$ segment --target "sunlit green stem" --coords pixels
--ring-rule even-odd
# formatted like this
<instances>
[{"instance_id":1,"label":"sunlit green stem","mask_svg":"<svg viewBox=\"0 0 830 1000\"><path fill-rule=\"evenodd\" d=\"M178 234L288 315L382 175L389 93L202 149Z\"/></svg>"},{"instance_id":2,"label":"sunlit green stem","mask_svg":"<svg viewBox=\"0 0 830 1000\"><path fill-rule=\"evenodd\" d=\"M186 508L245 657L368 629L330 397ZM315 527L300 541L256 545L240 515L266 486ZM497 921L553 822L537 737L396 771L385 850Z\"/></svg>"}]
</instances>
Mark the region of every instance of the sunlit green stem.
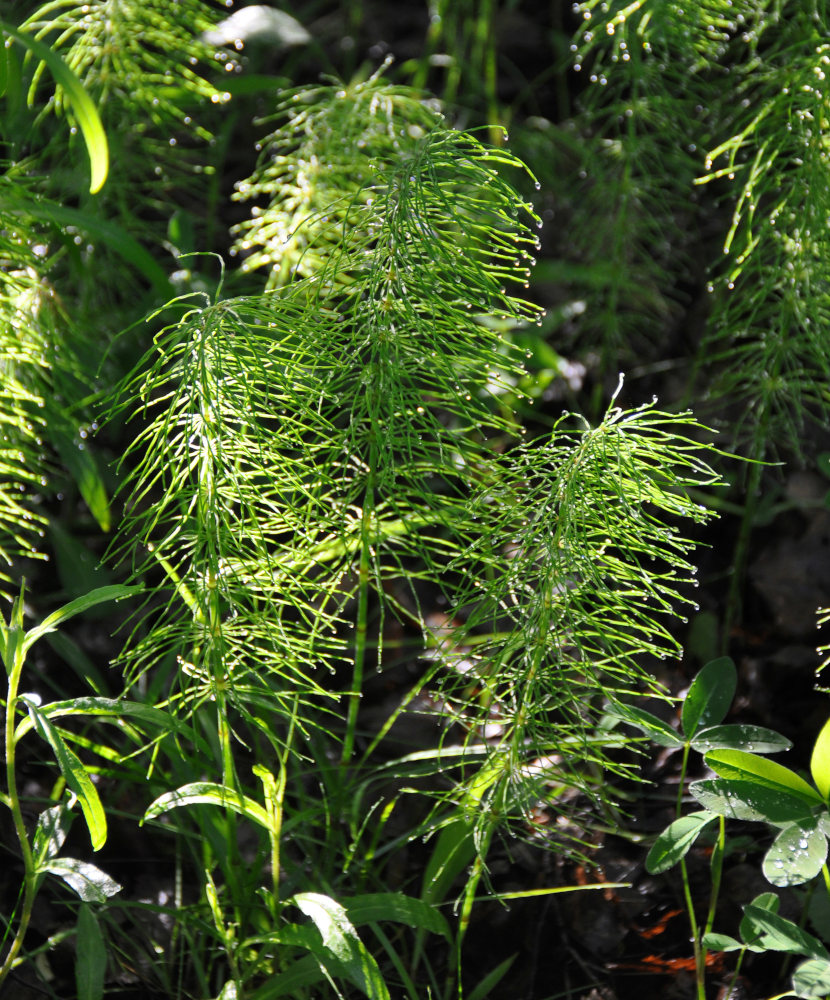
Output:
<instances>
[{"instance_id":1,"label":"sunlit green stem","mask_svg":"<svg viewBox=\"0 0 830 1000\"><path fill-rule=\"evenodd\" d=\"M268 770L260 765L255 765L253 770L263 783L265 806L269 816L269 835L271 854L273 903L275 915L280 905L280 852L284 799L286 790L288 761L292 748L299 705L299 699L295 695L288 733L284 744L279 753L279 772L276 779Z\"/></svg>"},{"instance_id":2,"label":"sunlit green stem","mask_svg":"<svg viewBox=\"0 0 830 1000\"><path fill-rule=\"evenodd\" d=\"M16 778L15 718L19 683L25 657L19 646L15 651L9 678L5 717L5 751L8 800L24 866L23 883L24 889L20 918L16 932L0 971L0 985L6 979L19 953L30 922L37 884L33 855L22 816Z\"/></svg>"},{"instance_id":3,"label":"sunlit green stem","mask_svg":"<svg viewBox=\"0 0 830 1000\"><path fill-rule=\"evenodd\" d=\"M340 763L344 765L350 761L353 753L362 691L367 644L369 593L369 583L372 548L372 526L374 511L375 496L373 471L376 466L376 450L373 446L369 473L363 505L361 525L361 547L358 574L358 603L355 630L354 656L352 688L349 698L346 729Z\"/></svg>"},{"instance_id":4,"label":"sunlit green stem","mask_svg":"<svg viewBox=\"0 0 830 1000\"><path fill-rule=\"evenodd\" d=\"M233 758L231 734L228 718L226 664L225 657L222 653L222 633L221 612L219 606L219 599L212 570L210 572L212 585L209 592L209 603L208 614L211 645L210 666L213 691L216 703L218 732L222 757L223 781L228 787L238 788L238 781Z\"/></svg>"},{"instance_id":5,"label":"sunlit green stem","mask_svg":"<svg viewBox=\"0 0 830 1000\"><path fill-rule=\"evenodd\" d=\"M694 906L685 858L680 861L681 875L685 902L689 919L695 962L698 1000L705 1000L705 953L702 947L700 929L695 914ZM676 817L681 817L687 769L690 750L690 742L684 743L676 807Z\"/></svg>"},{"instance_id":6,"label":"sunlit green stem","mask_svg":"<svg viewBox=\"0 0 830 1000\"><path fill-rule=\"evenodd\" d=\"M711 883L710 904L703 936L711 932L714 922L722 876L723 864L725 849L725 817L720 814L719 819L718 837L713 849L710 865L711 875ZM704 962L705 960L705 947L704 949Z\"/></svg>"},{"instance_id":7,"label":"sunlit green stem","mask_svg":"<svg viewBox=\"0 0 830 1000\"><path fill-rule=\"evenodd\" d=\"M676 805L676 819L679 819L682 814L683 802L683 798L685 787L685 780L688 764L690 749L690 743L686 742L683 748L683 752Z\"/></svg>"},{"instance_id":8,"label":"sunlit green stem","mask_svg":"<svg viewBox=\"0 0 830 1000\"><path fill-rule=\"evenodd\" d=\"M470 922L475 895L485 870L485 860L492 834L492 828L488 828L485 834L484 843L479 846L465 889L455 944L455 956L456 960L455 977L458 1000L462 1000L463 996L462 971L462 952L463 944ZM445 993L445 1000L451 1000L453 991L452 978L448 977Z\"/></svg>"},{"instance_id":9,"label":"sunlit green stem","mask_svg":"<svg viewBox=\"0 0 830 1000\"><path fill-rule=\"evenodd\" d=\"M696 919L688 874L685 859L681 859L680 866L684 897L689 919L695 963L697 983L697 992L698 1000L705 1000L705 960L703 950L701 946L701 938L698 924Z\"/></svg>"}]
</instances>

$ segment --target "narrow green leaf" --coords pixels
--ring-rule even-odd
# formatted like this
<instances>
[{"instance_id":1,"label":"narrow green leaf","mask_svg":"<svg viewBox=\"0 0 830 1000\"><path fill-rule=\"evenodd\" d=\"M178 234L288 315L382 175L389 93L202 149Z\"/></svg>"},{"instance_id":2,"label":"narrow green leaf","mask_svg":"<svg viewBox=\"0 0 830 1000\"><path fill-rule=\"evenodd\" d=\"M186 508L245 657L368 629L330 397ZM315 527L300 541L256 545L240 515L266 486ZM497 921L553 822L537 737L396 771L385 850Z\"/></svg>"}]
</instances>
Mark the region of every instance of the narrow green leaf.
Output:
<instances>
[{"instance_id":1,"label":"narrow green leaf","mask_svg":"<svg viewBox=\"0 0 830 1000\"><path fill-rule=\"evenodd\" d=\"M737 686L737 672L733 661L728 657L721 657L707 663L699 672L693 681L684 700L681 713L681 721L684 734L688 738L694 737L701 728L716 725L722 721L733 701Z\"/></svg>"},{"instance_id":2,"label":"narrow green leaf","mask_svg":"<svg viewBox=\"0 0 830 1000\"><path fill-rule=\"evenodd\" d=\"M101 603L111 600L118 600L139 593L143 590L143 586L109 585L97 589L70 602L48 616L39 624L26 633L23 643L23 649L24 653L39 639L44 635L54 630L60 623Z\"/></svg>"},{"instance_id":3,"label":"narrow green leaf","mask_svg":"<svg viewBox=\"0 0 830 1000\"><path fill-rule=\"evenodd\" d=\"M126 230L111 220L100 218L89 211L39 198L27 201L25 205L25 216L49 222L60 232L68 227L75 227L96 240L104 243L124 260L142 274L160 296L166 299L171 293L172 288L168 275L151 254ZM24 213L17 203L0 197L0 207L10 214Z\"/></svg>"},{"instance_id":4,"label":"narrow green leaf","mask_svg":"<svg viewBox=\"0 0 830 1000\"><path fill-rule=\"evenodd\" d=\"M830 720L829 718L822 728L815 742L810 763L811 776L822 796L827 800L830 795Z\"/></svg>"},{"instance_id":5,"label":"narrow green leaf","mask_svg":"<svg viewBox=\"0 0 830 1000\"><path fill-rule=\"evenodd\" d=\"M767 909L748 904L743 910L751 930L762 935L761 942L767 950L783 951L788 953L803 954L827 960L828 953L820 941L790 921Z\"/></svg>"},{"instance_id":6,"label":"narrow green leaf","mask_svg":"<svg viewBox=\"0 0 830 1000\"><path fill-rule=\"evenodd\" d=\"M77 715L86 716L98 716L118 718L133 718L159 729L179 732L182 728L182 723L175 719L167 712L139 703L94 696L88 696L39 706L39 711L45 718L52 719ZM19 739L33 728L32 718L24 718L18 725L15 731L15 740Z\"/></svg>"},{"instance_id":7,"label":"narrow green leaf","mask_svg":"<svg viewBox=\"0 0 830 1000\"><path fill-rule=\"evenodd\" d=\"M514 954L499 964L478 983L469 994L466 994L466 1000L488 1000L493 990L504 977L511 967L517 956Z\"/></svg>"},{"instance_id":8,"label":"narrow green leaf","mask_svg":"<svg viewBox=\"0 0 830 1000\"><path fill-rule=\"evenodd\" d=\"M390 1000L390 995L376 962L363 945L343 906L327 895L306 892L297 894L291 899L299 909L314 922L320 934L323 947L330 955L318 954L329 971L334 971L328 957L336 959L334 969L362 991L371 1000Z\"/></svg>"},{"instance_id":9,"label":"narrow green leaf","mask_svg":"<svg viewBox=\"0 0 830 1000\"><path fill-rule=\"evenodd\" d=\"M108 533L111 527L111 518L108 495L94 452L85 446L81 448L76 443L74 430L62 424L55 428L50 438L56 449L64 466L71 476L88 508L103 532Z\"/></svg>"},{"instance_id":10,"label":"narrow green leaf","mask_svg":"<svg viewBox=\"0 0 830 1000\"><path fill-rule=\"evenodd\" d=\"M277 998L287 996L292 998L297 996L299 990L321 981L324 977L320 964L313 955L308 955L292 963L286 971L271 977L252 994L251 1000L277 1000Z\"/></svg>"},{"instance_id":11,"label":"narrow green leaf","mask_svg":"<svg viewBox=\"0 0 830 1000\"><path fill-rule=\"evenodd\" d=\"M780 788L774 789L749 780L713 779L704 779L691 783L689 791L704 808L723 816L740 820L768 822L778 826L810 817L813 805L799 796Z\"/></svg>"},{"instance_id":12,"label":"narrow green leaf","mask_svg":"<svg viewBox=\"0 0 830 1000\"><path fill-rule=\"evenodd\" d=\"M795 772L775 762L759 756L742 751L725 749L712 751L706 754L704 758L706 764L721 777L740 780L747 780L773 789L786 791L795 794L811 804L820 804L823 800L817 791Z\"/></svg>"},{"instance_id":13,"label":"narrow green leaf","mask_svg":"<svg viewBox=\"0 0 830 1000\"><path fill-rule=\"evenodd\" d=\"M0 38L0 97L4 96L8 85L9 75L9 57L10 53L4 39Z\"/></svg>"},{"instance_id":14,"label":"narrow green leaf","mask_svg":"<svg viewBox=\"0 0 830 1000\"><path fill-rule=\"evenodd\" d=\"M96 918L88 904L82 904L79 909L77 928L77 940L75 974L76 978L77 1000L103 1000L107 953L102 934Z\"/></svg>"},{"instance_id":15,"label":"narrow green leaf","mask_svg":"<svg viewBox=\"0 0 830 1000\"><path fill-rule=\"evenodd\" d=\"M717 819L717 815L708 811L699 811L675 820L660 834L648 854L645 862L647 871L654 874L669 870L684 857L702 831Z\"/></svg>"},{"instance_id":16,"label":"narrow green leaf","mask_svg":"<svg viewBox=\"0 0 830 1000\"><path fill-rule=\"evenodd\" d=\"M467 867L474 855L475 850L471 825L462 818L450 822L440 831L427 864L422 883L422 899L430 904L443 902L456 878Z\"/></svg>"},{"instance_id":17,"label":"narrow green leaf","mask_svg":"<svg viewBox=\"0 0 830 1000\"><path fill-rule=\"evenodd\" d=\"M84 902L101 903L121 890L121 886L94 865L74 858L54 858L41 870L56 875L68 884Z\"/></svg>"},{"instance_id":18,"label":"narrow green leaf","mask_svg":"<svg viewBox=\"0 0 830 1000\"><path fill-rule=\"evenodd\" d=\"M487 893L473 897L473 902L500 901L507 901L578 892L593 891L604 891L617 888L631 888L631 883L602 882L582 885L572 885L549 887L538 889Z\"/></svg>"},{"instance_id":19,"label":"narrow green leaf","mask_svg":"<svg viewBox=\"0 0 830 1000\"><path fill-rule=\"evenodd\" d=\"M96 108L77 76L53 49L31 36L3 23L2 30L32 52L35 56L47 65L56 81L63 89L76 117L86 144L90 160L91 173L90 192L95 194L104 185L108 171L108 146L105 132Z\"/></svg>"},{"instance_id":20,"label":"narrow green leaf","mask_svg":"<svg viewBox=\"0 0 830 1000\"><path fill-rule=\"evenodd\" d=\"M11 674L14 668L15 660L23 646L24 636L23 630L17 625L4 626L2 632L2 645L0 645L0 649L7 675Z\"/></svg>"},{"instance_id":21,"label":"narrow green leaf","mask_svg":"<svg viewBox=\"0 0 830 1000\"><path fill-rule=\"evenodd\" d=\"M824 1000L830 993L830 960L825 959L813 958L799 965L793 973L792 984L797 997L807 1000Z\"/></svg>"},{"instance_id":22,"label":"narrow green leaf","mask_svg":"<svg viewBox=\"0 0 830 1000\"><path fill-rule=\"evenodd\" d=\"M739 724L741 725L722 725L699 729L696 735L691 742L691 746L697 751L704 754L713 749L737 749L760 754L773 753L790 749L793 745L786 737L772 730L759 726Z\"/></svg>"},{"instance_id":23,"label":"narrow green leaf","mask_svg":"<svg viewBox=\"0 0 830 1000\"><path fill-rule=\"evenodd\" d=\"M21 695L20 699L28 709L35 731L51 746L61 772L69 788L75 793L81 806L90 834L93 850L98 851L106 842L107 832L106 816L96 789L81 761L65 743L59 731L40 710L33 700L25 695Z\"/></svg>"},{"instance_id":24,"label":"narrow green leaf","mask_svg":"<svg viewBox=\"0 0 830 1000\"><path fill-rule=\"evenodd\" d=\"M626 704L618 704L609 709L609 714L616 716L623 722L637 727L650 739L659 745L672 748L683 747L684 741L671 726L671 725L649 712Z\"/></svg>"},{"instance_id":25,"label":"narrow green leaf","mask_svg":"<svg viewBox=\"0 0 830 1000\"><path fill-rule=\"evenodd\" d=\"M233 790L215 783L205 782L194 782L160 796L148 807L141 821L143 823L175 808L192 805L207 804L229 809L238 814L246 817L264 828L269 830L269 817L267 811L256 801Z\"/></svg>"},{"instance_id":26,"label":"narrow green leaf","mask_svg":"<svg viewBox=\"0 0 830 1000\"><path fill-rule=\"evenodd\" d=\"M440 935L450 941L451 935L448 923L436 908L423 900L405 895L399 892L391 892L363 895L344 899L340 901L352 923L356 926L371 922L390 921L407 925L413 928L420 928Z\"/></svg>"},{"instance_id":27,"label":"narrow green leaf","mask_svg":"<svg viewBox=\"0 0 830 1000\"><path fill-rule=\"evenodd\" d=\"M23 622L23 610L25 591L25 582L21 582L20 593L14 600L7 622L0 609L0 654L3 660L7 675L11 675L15 668L24 633Z\"/></svg>"},{"instance_id":28,"label":"narrow green leaf","mask_svg":"<svg viewBox=\"0 0 830 1000\"><path fill-rule=\"evenodd\" d=\"M764 857L762 868L764 874L770 883L778 887L783 887L802 884L811 880L819 873L826 860L828 849L827 838L816 822L805 821L785 828L776 838Z\"/></svg>"}]
</instances>

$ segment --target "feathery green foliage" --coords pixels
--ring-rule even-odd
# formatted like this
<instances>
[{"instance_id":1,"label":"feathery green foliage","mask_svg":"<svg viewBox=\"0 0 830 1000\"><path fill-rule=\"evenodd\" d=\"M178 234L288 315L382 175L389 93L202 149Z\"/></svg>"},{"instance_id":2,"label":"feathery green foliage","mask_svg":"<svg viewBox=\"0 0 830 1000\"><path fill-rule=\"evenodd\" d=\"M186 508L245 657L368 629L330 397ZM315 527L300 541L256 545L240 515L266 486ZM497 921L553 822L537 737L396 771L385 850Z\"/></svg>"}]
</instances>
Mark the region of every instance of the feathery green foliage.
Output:
<instances>
[{"instance_id":1,"label":"feathery green foliage","mask_svg":"<svg viewBox=\"0 0 830 1000\"><path fill-rule=\"evenodd\" d=\"M773 454L783 444L799 455L805 418L827 422L830 410L827 382L830 352L824 330L828 320L827 226L830 161L822 135L829 104L823 80L830 67L830 49L815 32L819 6L808 5L779 18L772 9L744 31L745 59L732 70L738 75L736 111L727 124L729 133L707 156L702 183L726 176L734 191L732 221L724 243L724 265L720 271L708 342L703 347L722 369L713 389L743 413L737 425L742 436L749 439L753 459ZM747 414L752 414L752 428L745 427Z\"/></svg>"},{"instance_id":2,"label":"feathery green foliage","mask_svg":"<svg viewBox=\"0 0 830 1000\"><path fill-rule=\"evenodd\" d=\"M705 522L710 513L687 497L686 487L711 485L719 478L701 457L700 444L682 435L701 430L689 415L669 416L650 405L628 412L613 405L598 426L575 433L556 426L550 438L513 455L471 501L480 529L464 559L464 567L479 566L459 604L469 609L462 635L451 633L445 651L450 670L456 645L469 645L449 697L473 740L488 728L498 733L489 742L507 787L528 782L528 789L507 795L494 784L487 796L498 795L502 811L511 797L527 809L538 800L540 781L573 782L584 789L590 775L579 762L586 759L613 771L614 766L596 735L597 720L609 702L639 683L652 684L643 657L677 655L680 646L668 627L683 602L692 603L686 586L696 586L695 568L687 559L693 544L671 523L680 517ZM484 689L473 699L463 695L475 685Z\"/></svg>"},{"instance_id":3,"label":"feathery green foliage","mask_svg":"<svg viewBox=\"0 0 830 1000\"><path fill-rule=\"evenodd\" d=\"M283 285L295 275L314 276L341 242L351 215L356 211L355 199L372 204L372 178L417 148L418 142L442 117L411 90L379 80L379 72L368 79L288 92L282 98L275 118L283 123L261 143L262 151L257 169L249 178L237 183L234 198L241 201L266 198L269 204L252 208L251 218L233 229L237 237L232 252L243 255L243 271L269 266L268 288Z\"/></svg>"},{"instance_id":4,"label":"feathery green foliage","mask_svg":"<svg viewBox=\"0 0 830 1000\"><path fill-rule=\"evenodd\" d=\"M189 120L187 113L192 104L228 100L193 67L214 59L227 60L227 53L218 54L202 41L199 34L212 26L205 5L194 0L182 0L173 6L154 0L139 4L117 4L104 0L79 5L72 0L54 0L39 7L22 25L24 30L45 41L61 56L103 110L105 125L115 125L119 116L126 115L133 123L130 135L145 151L169 154L167 134L189 124L200 138L209 139L211 132ZM58 114L65 113L67 101L62 88L58 88L48 108ZM35 72L28 92L33 99L44 69L41 64ZM112 135L124 138L120 129L109 129Z\"/></svg>"},{"instance_id":5,"label":"feathery green foliage","mask_svg":"<svg viewBox=\"0 0 830 1000\"><path fill-rule=\"evenodd\" d=\"M45 519L27 504L25 495L39 492L45 472L45 460L40 439L43 406L48 384L49 339L42 322L51 307L36 266L38 261L32 249L38 245L32 233L23 231L25 220L17 220L13 228L0 231L0 263L0 395L0 561L10 567L16 558L30 553L38 535L42 536ZM8 583L10 579L4 575L0 579Z\"/></svg>"},{"instance_id":6,"label":"feathery green foliage","mask_svg":"<svg viewBox=\"0 0 830 1000\"><path fill-rule=\"evenodd\" d=\"M439 117L420 104L423 127L388 161L368 159L351 192L338 192L331 212L344 211L339 244L326 231L314 245L319 263L314 276L269 294L190 307L179 322L164 330L125 388L126 399L145 399L152 420L132 445L141 455L132 472L131 514L120 535L132 545L153 546L149 561L165 567L186 625L168 614L133 650L137 669L167 647L176 650L195 677L212 661L207 675L239 692L249 682L279 693L266 668L271 663L276 675L322 667L343 645L335 638L344 605L355 597L359 604L354 660L359 679L366 653L368 588L383 596L386 579L400 576L403 559L427 555L432 580L463 534L463 496L490 453L483 434L513 429L493 406L487 385L515 363L498 334L479 321L481 312L533 316L535 310L507 294L502 283L527 276L527 249L536 239L517 211L529 212L492 167L513 162L508 154L491 152L472 137L444 130ZM375 126L376 108L390 108L397 91L371 80L372 98L357 87L357 100L341 117L349 130L365 116L364 132ZM297 96L313 120L342 111L343 91L335 87ZM315 127L305 142L322 148L307 155L322 161L336 134ZM415 604L396 601L395 610L420 620ZM311 243L318 235L314 218L297 238ZM381 133L399 135L398 119L389 119ZM313 682L288 689L324 694ZM354 740L354 717L345 744ZM294 123L301 135L306 116ZM144 499L161 489L147 508Z\"/></svg>"},{"instance_id":7,"label":"feathery green foliage","mask_svg":"<svg viewBox=\"0 0 830 1000\"><path fill-rule=\"evenodd\" d=\"M116 457L119 520L107 561L144 591L121 635L125 691L66 640L58 646L96 693L72 703L89 726L81 736L59 719L67 700L41 708L27 695L7 699L7 744L33 729L50 744L99 844L110 808L88 777L86 755L121 788L155 843L175 844L177 890L163 906L175 933L147 937L147 966L166 996L248 997L488 995L507 964L470 980L463 951L475 901L500 835L566 852L591 829L564 820L614 803L609 775L638 776L607 716L626 694L659 691L653 663L681 651L679 628L694 596L693 542L710 515L701 493L722 483L706 428L681 407L633 406L607 396L623 363L647 367L676 333L685 294L704 277L706 240L723 238L728 253L710 269L712 314L696 370L709 397L743 407L736 440L764 460L772 437L792 447L806 413L826 417L825 317L822 46L811 25L818 3L775 21L776 3L582 3L573 39L575 114L570 124L522 123L530 80L509 108L498 81L500 28L520 4L432 4L425 55L404 65L393 83L391 63L344 80L285 88L270 50L252 56L211 4L56 0L37 7L19 29L51 48L99 109L113 154L107 184L91 194L71 96L59 85L51 98L35 54L6 62L0 218L0 551L10 583L50 518L57 538L80 493L89 534L110 530L110 503L85 428L106 414L103 441ZM536 391L544 412L525 414L526 359L575 344L598 355L592 398L578 402L590 416L549 417L560 383ZM84 904L77 920L78 949L99 956L77 970L90 996L102 990L101 944L136 950L143 913L105 896L96 917ZM546 195L527 197L539 178L556 189L557 244L570 261L545 260L544 294L572 297L570 344L541 340L567 333L527 298ZM32 904L35 878L12 768L6 780ZM246 160L233 130L264 111L268 134ZM413 840L427 840L427 865L395 882L395 862ZM458 130L421 88L435 79L461 125L480 114L481 129ZM230 221L233 264L216 263L217 229ZM539 159L532 170L503 146L508 117L518 149ZM118 742L96 736L105 715L119 721ZM458 919L446 922L435 907L457 896ZM26 952L20 922L5 967ZM70 503L43 502L73 479ZM415 718L415 743L398 735Z\"/></svg>"}]
</instances>

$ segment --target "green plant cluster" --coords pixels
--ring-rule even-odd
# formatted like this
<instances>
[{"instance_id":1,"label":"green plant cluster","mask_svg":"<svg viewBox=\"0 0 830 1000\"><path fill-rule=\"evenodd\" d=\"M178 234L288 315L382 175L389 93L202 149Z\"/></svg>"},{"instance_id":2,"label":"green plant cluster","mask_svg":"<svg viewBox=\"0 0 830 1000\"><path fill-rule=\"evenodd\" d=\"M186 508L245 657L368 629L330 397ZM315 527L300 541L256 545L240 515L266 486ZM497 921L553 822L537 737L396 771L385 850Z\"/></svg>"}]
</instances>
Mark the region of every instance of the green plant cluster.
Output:
<instances>
[{"instance_id":1,"label":"green plant cluster","mask_svg":"<svg viewBox=\"0 0 830 1000\"><path fill-rule=\"evenodd\" d=\"M23 871L17 905L1 915L0 988L35 972L37 960L72 941L78 1000L99 1000L131 971L150 995L225 1000L362 996L483 1000L507 984L512 957L471 970L464 951L477 902L575 890L562 884L502 894L489 876L492 856L519 838L566 855L587 849L598 817L619 825L613 780L640 777L619 723L684 753L678 816L648 856L654 873L679 864L700 833L717 825L711 909L701 928L684 874L702 1000L706 950L784 950L806 957L793 976L798 997L824 996L829 958L823 944L778 915L772 893L748 906L740 941L713 933L728 817L768 822L781 830L763 865L774 886L827 877L827 736L814 752L814 784L757 756L789 745L772 730L722 724L737 682L727 658L704 667L682 706L682 734L629 702L635 693L663 694L656 665L679 654L697 580L693 550L718 507L740 506L741 518L721 634L728 642L767 462L809 452L804 427L828 419L825 255L826 180L823 5L750 0L692 4L652 2L569 4L549 38L553 70L573 85L555 124L540 114L528 79L508 106L500 88L499 29L522 5L495 1L430 4L422 58L356 68L331 56L314 3L289 11L253 4L231 13L210 2L16 2L0 24L0 543L5 725L5 806ZM690 377L670 401L625 404L683 313L682 281L696 268L710 283L711 314L686 361ZM127 835L168 853L170 891L141 903L106 872L108 841ZM686 402L735 427L730 444L749 460L745 500L724 500L726 459ZM55 787L26 803L21 769L36 738L57 764ZM71 915L42 947L30 935L39 894ZM690 749L717 774L690 787L703 810L679 815ZM549 198L563 205L569 246L542 247ZM718 262L703 264L694 226L704 212L718 225ZM101 670L71 629L101 630L113 669ZM104 861L93 865L69 829L77 814ZM350 32L362 31L364 4L343 4Z\"/></svg>"},{"instance_id":2,"label":"green plant cluster","mask_svg":"<svg viewBox=\"0 0 830 1000\"><path fill-rule=\"evenodd\" d=\"M758 726L721 724L733 700L738 682L733 660L725 657L709 662L695 678L682 704L682 736L651 712L626 704L615 709L622 721L636 727L659 746L683 749L682 775L684 779L690 749L702 754L703 760L716 777L693 781L688 789L703 809L681 816L683 793L682 781L677 804L678 817L658 836L646 859L647 870L657 875L680 864L695 950L698 997L705 1000L706 952L739 952L734 984L746 952L781 952L805 958L792 972L792 995L809 1000L825 997L830 989L830 953L821 940L803 930L803 926L779 915L781 899L775 892L763 892L743 908L738 940L727 934L712 932L727 845L725 819L767 823L777 832L763 859L762 870L767 881L777 888L805 885L822 876L825 891L830 894L830 871L827 864L830 821L827 798L830 791L830 722L826 723L814 744L810 767L812 784L795 771L760 755L790 750L791 743L778 733ZM702 834L717 823L719 832L711 855L711 897L705 927L698 925L684 858ZM807 913L820 926L815 905Z\"/></svg>"}]
</instances>

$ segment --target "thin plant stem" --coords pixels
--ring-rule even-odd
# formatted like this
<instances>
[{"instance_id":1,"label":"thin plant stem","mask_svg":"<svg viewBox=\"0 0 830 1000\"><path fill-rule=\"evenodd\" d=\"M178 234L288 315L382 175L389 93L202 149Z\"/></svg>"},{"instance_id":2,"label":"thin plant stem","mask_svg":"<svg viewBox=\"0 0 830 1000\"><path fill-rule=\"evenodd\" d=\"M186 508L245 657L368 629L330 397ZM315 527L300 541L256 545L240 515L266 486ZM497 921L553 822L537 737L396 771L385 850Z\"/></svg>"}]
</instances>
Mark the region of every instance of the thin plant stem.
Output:
<instances>
[{"instance_id":1,"label":"thin plant stem","mask_svg":"<svg viewBox=\"0 0 830 1000\"><path fill-rule=\"evenodd\" d=\"M458 1000L463 1000L462 965L461 957L463 944L470 922L476 891L484 873L485 867L485 858L492 834L492 827L485 832L484 842L477 851L470 875L465 888L463 901L455 943L455 951L456 965L455 969L456 987ZM453 990L451 979L448 979L445 995L446 1000L451 1000Z\"/></svg>"},{"instance_id":2,"label":"thin plant stem","mask_svg":"<svg viewBox=\"0 0 830 1000\"><path fill-rule=\"evenodd\" d=\"M697 994L698 1000L705 1000L705 953L702 948L700 930L695 914L694 906L685 858L681 858L680 867L684 895L690 926L695 964L697 985ZM675 815L679 818L682 812L683 797L690 749L690 745L687 741L684 745Z\"/></svg>"},{"instance_id":3,"label":"thin plant stem","mask_svg":"<svg viewBox=\"0 0 830 1000\"><path fill-rule=\"evenodd\" d=\"M16 932L0 970L0 984L2 984L13 966L22 946L31 918L37 883L33 856L22 815L16 778L16 759L15 718L18 688L24 660L19 648L15 652L13 665L9 678L5 717L5 748L8 800L15 830L20 846L24 869L23 879L24 889L20 918Z\"/></svg>"},{"instance_id":4,"label":"thin plant stem","mask_svg":"<svg viewBox=\"0 0 830 1000\"><path fill-rule=\"evenodd\" d=\"M696 972L698 1000L705 1000L705 960L700 937L699 926L696 919L687 868L685 859L681 859L680 866L684 897L689 918Z\"/></svg>"},{"instance_id":5,"label":"thin plant stem","mask_svg":"<svg viewBox=\"0 0 830 1000\"><path fill-rule=\"evenodd\" d=\"M721 646L721 651L724 655L728 651L732 627L740 615L741 591L748 555L750 538L753 528L754 517L757 505L757 496L761 481L762 465L757 461L752 464L748 475L747 496L735 549L731 578L725 608Z\"/></svg>"},{"instance_id":6,"label":"thin plant stem","mask_svg":"<svg viewBox=\"0 0 830 1000\"><path fill-rule=\"evenodd\" d=\"M711 932L714 922L722 876L723 864L725 849L725 816L719 815L718 837L712 853L710 865L711 875L711 883L710 904L703 936Z\"/></svg>"},{"instance_id":7,"label":"thin plant stem","mask_svg":"<svg viewBox=\"0 0 830 1000\"><path fill-rule=\"evenodd\" d=\"M370 527L374 506L374 485L373 472L370 471L365 493L361 524L361 547L359 567L357 617L355 627L355 638L352 688L349 698L346 729L340 763L345 766L351 759L353 753L362 688L367 647L369 580L371 560L371 546ZM374 461L369 468L375 469Z\"/></svg>"}]
</instances>

